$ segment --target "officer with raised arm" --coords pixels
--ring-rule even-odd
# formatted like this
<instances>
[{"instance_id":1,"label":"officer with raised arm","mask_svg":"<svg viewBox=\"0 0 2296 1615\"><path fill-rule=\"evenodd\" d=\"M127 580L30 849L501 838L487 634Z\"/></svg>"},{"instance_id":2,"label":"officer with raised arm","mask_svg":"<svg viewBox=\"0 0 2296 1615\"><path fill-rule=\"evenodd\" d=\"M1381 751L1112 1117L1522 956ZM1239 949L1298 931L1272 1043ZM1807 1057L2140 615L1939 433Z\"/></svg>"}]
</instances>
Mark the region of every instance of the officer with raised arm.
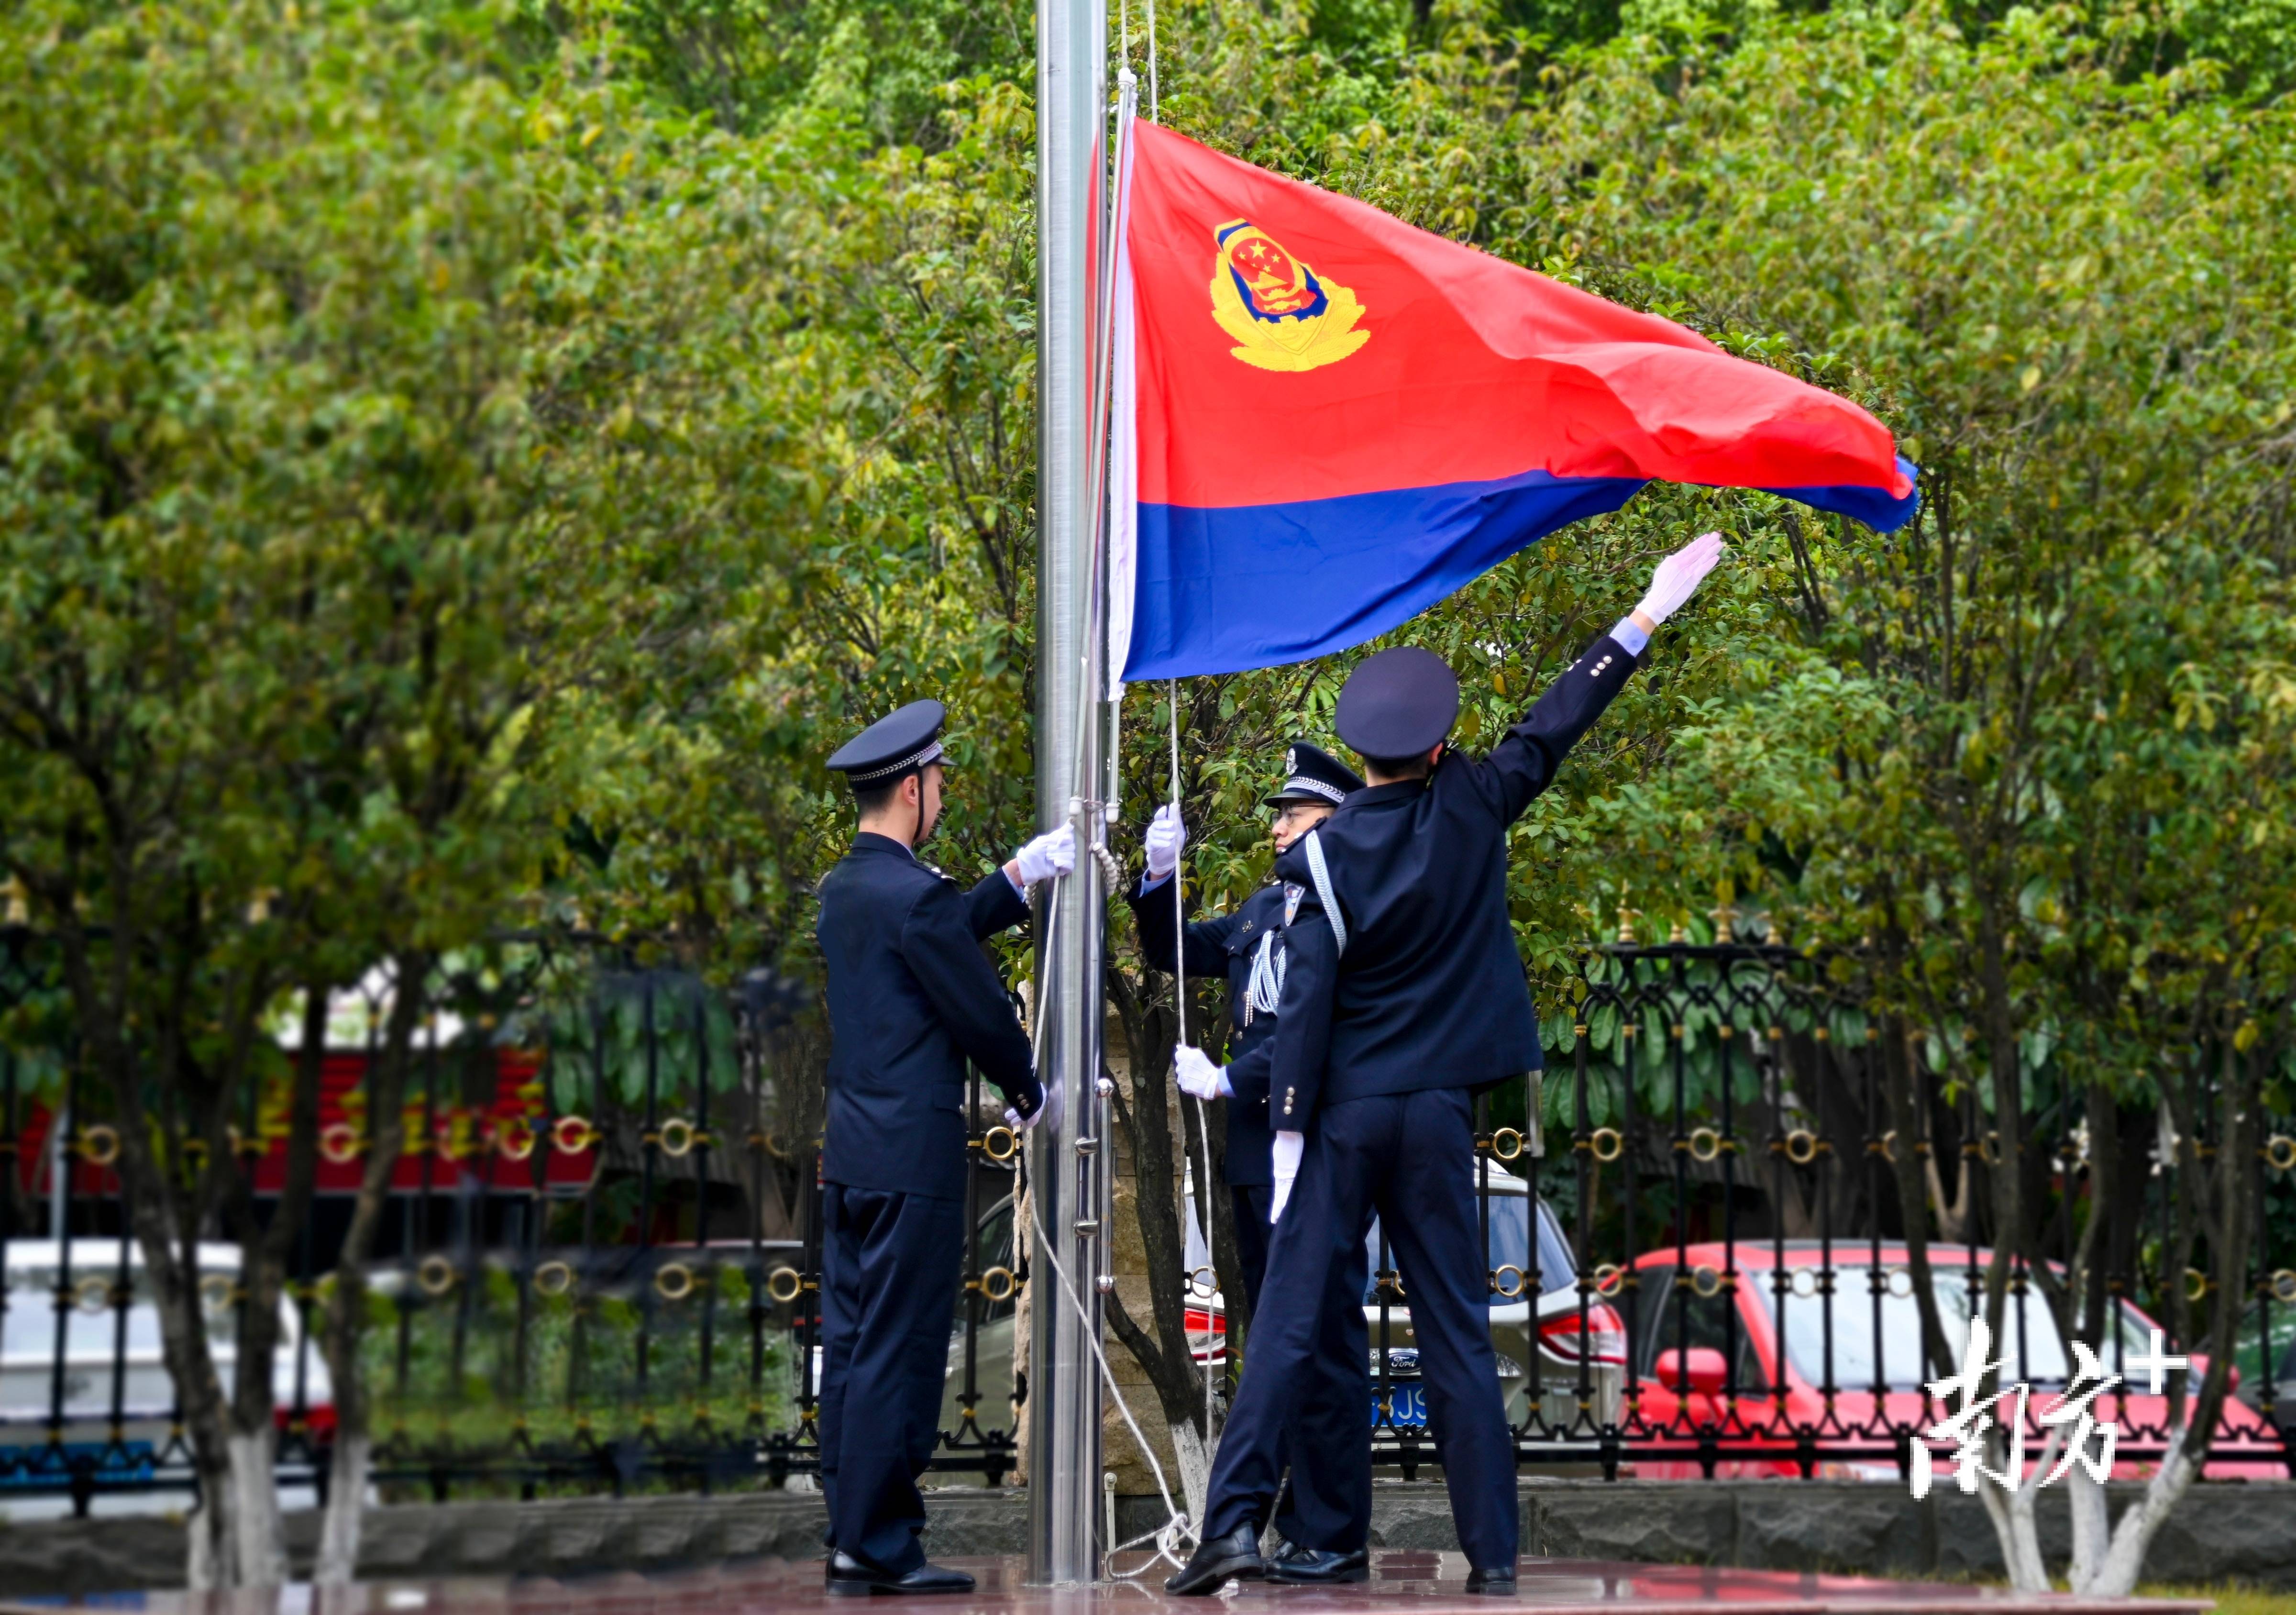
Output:
<instances>
[{"instance_id":1,"label":"officer with raised arm","mask_svg":"<svg viewBox=\"0 0 2296 1615\"><path fill-rule=\"evenodd\" d=\"M1076 845L1069 825L1037 838L967 891L914 856L941 812L943 704L920 700L873 724L828 759L854 790L859 824L849 853L822 879L816 937L824 961L832 1037L823 1158L821 1470L830 1517L827 1590L838 1594L971 1592L972 1576L928 1563L918 1540L926 1519L916 1484L934 1447L964 1240L968 1061L1004 1094L1013 1126L1031 1128L1049 1109L1027 1038L981 942L1028 917L1027 885L1073 870Z\"/></svg>"},{"instance_id":2,"label":"officer with raised arm","mask_svg":"<svg viewBox=\"0 0 2296 1615\"><path fill-rule=\"evenodd\" d=\"M1283 930L1302 889L1271 881L1232 913L1180 922L1173 882L1186 835L1173 806L1160 808L1145 834L1146 873L1129 893L1145 958L1155 968L1197 977L1226 977L1229 990L1229 1065L1218 1066L1196 1046L1175 1051L1177 1086L1195 1099L1226 1103L1225 1176L1246 1292L1256 1330L1273 1212L1274 1185L1267 1097L1280 989L1286 971ZM1369 1262L1359 1250L1356 1262L1335 1264L1319 1314L1320 1342L1310 1367L1315 1381L1294 1412L1278 1467L1292 1454L1314 1455L1317 1461L1293 1466L1274 1516L1281 1542L1268 1565L1272 1579L1323 1585L1366 1578L1371 1481L1368 1449L1357 1441L1368 1408L1367 1339L1361 1306ZM1279 856L1364 783L1358 775L1319 748L1303 742L1286 748L1282 787L1265 799L1274 813L1271 839Z\"/></svg>"},{"instance_id":3,"label":"officer with raised arm","mask_svg":"<svg viewBox=\"0 0 2296 1615\"><path fill-rule=\"evenodd\" d=\"M1537 1021L1506 905L1507 829L1553 779L1564 756L1615 698L1657 627L1690 595L1722 553L1719 535L1707 533L1663 560L1641 605L1567 668L1485 760L1446 750L1460 702L1456 677L1437 655L1411 646L1369 657L1343 686L1334 717L1340 737L1364 757L1368 783L1278 860L1277 874L1308 888L1291 926L1270 1089L1279 1202L1261 1315L1216 1462L1200 1546L1167 1590L1196 1595L1265 1570L1257 1542L1277 1492L1279 1442L1319 1340L1314 1312L1332 1266L1359 1252L1375 1212L1399 1261L1434 1434L1472 1593L1513 1595L1519 1539L1514 1455L1488 1325L1492 1282L1475 1204L1472 1094L1542 1063ZM1296 1160L1297 1176L1285 1198L1285 1166Z\"/></svg>"}]
</instances>

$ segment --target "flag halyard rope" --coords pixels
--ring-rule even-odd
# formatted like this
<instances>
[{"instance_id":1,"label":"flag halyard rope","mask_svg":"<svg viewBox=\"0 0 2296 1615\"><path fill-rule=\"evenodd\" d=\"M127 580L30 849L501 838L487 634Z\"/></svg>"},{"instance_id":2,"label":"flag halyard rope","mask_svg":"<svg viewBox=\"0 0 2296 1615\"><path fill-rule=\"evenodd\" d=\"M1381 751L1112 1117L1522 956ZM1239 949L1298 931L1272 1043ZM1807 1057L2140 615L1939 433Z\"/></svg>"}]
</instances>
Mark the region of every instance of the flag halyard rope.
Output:
<instances>
[{"instance_id":1,"label":"flag halyard rope","mask_svg":"<svg viewBox=\"0 0 2296 1615\"><path fill-rule=\"evenodd\" d=\"M1183 875L1176 859L1172 876L1176 945L1174 987L1176 1014L1176 1053L1186 1042L1185 964L1185 913ZM1195 1099L1202 1167L1195 1199L1204 1235L1208 1264L1217 1272L1208 1102ZM1203 1296L1205 1322L1204 1448L1208 1465L1213 1445L1216 1373L1213 1338L1212 1294ZM1178 683L1177 677L1169 682L1170 799L1175 823L1180 818L1182 799L1179 742ZM1188 1281L1191 1290L1195 1286L1193 1271Z\"/></svg>"}]
</instances>

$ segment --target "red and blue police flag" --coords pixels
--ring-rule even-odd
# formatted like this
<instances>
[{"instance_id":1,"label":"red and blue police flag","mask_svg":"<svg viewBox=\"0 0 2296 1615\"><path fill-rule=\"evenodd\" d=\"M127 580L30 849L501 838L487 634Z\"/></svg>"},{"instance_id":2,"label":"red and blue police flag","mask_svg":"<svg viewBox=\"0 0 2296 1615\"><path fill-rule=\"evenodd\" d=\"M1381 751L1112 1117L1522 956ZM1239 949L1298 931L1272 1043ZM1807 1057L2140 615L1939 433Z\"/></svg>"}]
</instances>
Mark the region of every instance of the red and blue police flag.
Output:
<instances>
[{"instance_id":1,"label":"red and blue police flag","mask_svg":"<svg viewBox=\"0 0 2296 1615\"><path fill-rule=\"evenodd\" d=\"M1767 490L1890 531L1914 513L1915 473L1878 420L1849 401L1724 351L1696 333L1411 226L1364 204L1238 161L1145 121L1134 123L1119 178L1111 465L1111 665L1130 680L1234 671L1300 660L1355 645L1390 629L1526 545L1572 521L1616 509L1651 480Z\"/></svg>"}]
</instances>

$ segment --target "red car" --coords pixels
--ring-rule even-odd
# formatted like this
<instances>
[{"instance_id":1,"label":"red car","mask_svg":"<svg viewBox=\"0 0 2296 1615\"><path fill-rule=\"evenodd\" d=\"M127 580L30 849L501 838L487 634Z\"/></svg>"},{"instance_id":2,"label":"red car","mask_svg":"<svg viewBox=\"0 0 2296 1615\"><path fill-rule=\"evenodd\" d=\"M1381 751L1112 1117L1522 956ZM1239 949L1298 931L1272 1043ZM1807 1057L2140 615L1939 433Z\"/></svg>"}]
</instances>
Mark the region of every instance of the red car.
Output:
<instances>
[{"instance_id":1,"label":"red car","mask_svg":"<svg viewBox=\"0 0 2296 1615\"><path fill-rule=\"evenodd\" d=\"M1695 1479L1708 1472L1701 1439L1726 1441L1735 1451L1713 1457L1712 1474L1728 1479L1801 1475L1805 1433L1829 1453L1813 1472L1830 1478L1899 1480L1894 1432L1928 1430L1950 1411L1923 1390L1937 1375L1922 1362L1920 1319L1904 1244L1883 1244L1878 1305L1869 1242L1840 1240L1833 1244L1830 1328L1818 1242L1796 1240L1784 1245L1784 1284L1780 1289L1776 1248L1767 1241L1737 1245L1734 1283L1722 1243L1645 1252L1627 1275L1605 1274L1636 1324L1622 1419L1637 1450L1634 1473L1644 1479ZM2093 1401L2094 1418L2120 1427L2114 1479L2149 1473L2151 1459L2127 1455L2130 1446L2157 1447L2169 1414L2165 1375L2157 1395L2146 1367L2157 1324L2126 1300L2120 1302L2118 1338L2091 1343L2105 1372L2123 1380ZM2038 1420L2065 1392L2070 1359L2039 1291L2013 1292L1991 1357L2001 1363L2000 1387L2028 1381L2026 1463L2031 1480L2049 1432ZM2289 1449L2255 1410L2227 1397L2205 1479L2286 1480ZM1967 1339L1970 1258L1963 1246L1931 1247L1931 1281L1957 1374ZM1940 1484L1950 1484L1952 1441L1930 1440ZM1989 1251L1975 1253L1980 1309ZM1776 1395L1784 1338L1784 1395ZM2194 1385L2207 1359L2193 1357ZM1818 1389L1832 1380L1832 1402Z\"/></svg>"}]
</instances>

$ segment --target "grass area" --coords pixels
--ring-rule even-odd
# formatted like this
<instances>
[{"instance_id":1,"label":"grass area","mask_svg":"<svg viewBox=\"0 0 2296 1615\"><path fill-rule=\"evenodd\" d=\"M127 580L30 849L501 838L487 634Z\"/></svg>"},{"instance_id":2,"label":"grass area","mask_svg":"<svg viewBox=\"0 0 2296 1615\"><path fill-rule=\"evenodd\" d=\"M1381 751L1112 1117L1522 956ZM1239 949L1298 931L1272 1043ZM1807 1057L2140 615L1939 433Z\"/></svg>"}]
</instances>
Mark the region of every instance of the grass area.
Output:
<instances>
[{"instance_id":1,"label":"grass area","mask_svg":"<svg viewBox=\"0 0 2296 1615\"><path fill-rule=\"evenodd\" d=\"M434 1295L403 1279L388 1292L369 1293L370 1321L360 1347L373 1392L379 1466L475 1472L555 1451L559 1457L605 1447L711 1447L761 1431L783 1432L795 1425L795 1351L785 1330L770 1325L753 1334L748 1283L738 1265L707 1265L674 1299L644 1281L570 1283L562 1293L520 1297L511 1274L490 1267Z\"/></svg>"},{"instance_id":2,"label":"grass area","mask_svg":"<svg viewBox=\"0 0 2296 1615\"><path fill-rule=\"evenodd\" d=\"M2139 1586L2138 1595L2148 1597L2207 1598L2215 1601L2218 1615L2296 1615L2296 1594L2266 1591L2250 1587L2228 1586L2210 1586L2155 1584Z\"/></svg>"}]
</instances>

